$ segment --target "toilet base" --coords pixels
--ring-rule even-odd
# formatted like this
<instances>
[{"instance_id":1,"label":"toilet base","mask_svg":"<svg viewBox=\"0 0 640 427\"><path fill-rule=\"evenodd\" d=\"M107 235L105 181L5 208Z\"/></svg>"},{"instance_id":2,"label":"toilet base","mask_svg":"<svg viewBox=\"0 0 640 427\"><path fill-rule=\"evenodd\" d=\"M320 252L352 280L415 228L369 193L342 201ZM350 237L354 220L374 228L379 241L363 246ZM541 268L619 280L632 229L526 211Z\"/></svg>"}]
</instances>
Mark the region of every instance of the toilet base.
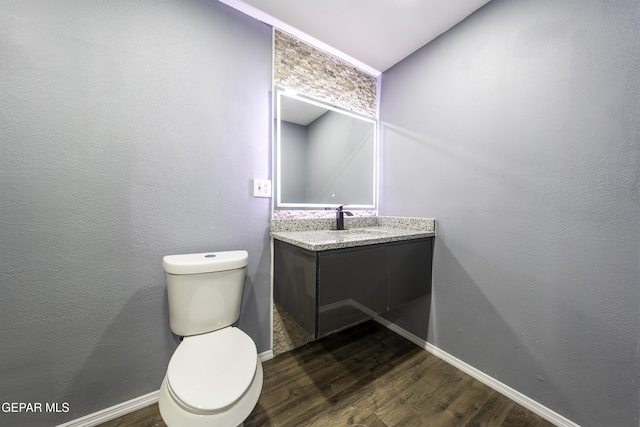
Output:
<instances>
[{"instance_id":1,"label":"toilet base","mask_svg":"<svg viewBox=\"0 0 640 427\"><path fill-rule=\"evenodd\" d=\"M208 415L202 415L189 412L176 402L168 389L167 378L165 377L161 385L158 405L163 420L168 427L229 427L242 426L244 420L248 417L255 406L261 393L263 381L263 371L261 362L258 360L254 378L248 389L238 402L232 407L225 411Z\"/></svg>"}]
</instances>

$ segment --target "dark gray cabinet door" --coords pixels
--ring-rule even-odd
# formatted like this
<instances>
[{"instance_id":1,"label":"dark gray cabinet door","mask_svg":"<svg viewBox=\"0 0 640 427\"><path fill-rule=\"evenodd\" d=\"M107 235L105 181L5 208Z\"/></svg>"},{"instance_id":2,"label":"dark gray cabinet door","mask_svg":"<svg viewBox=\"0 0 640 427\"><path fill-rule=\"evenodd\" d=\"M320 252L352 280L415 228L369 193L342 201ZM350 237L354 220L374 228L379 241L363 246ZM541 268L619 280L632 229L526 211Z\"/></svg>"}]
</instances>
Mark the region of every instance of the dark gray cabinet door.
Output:
<instances>
[{"instance_id":1,"label":"dark gray cabinet door","mask_svg":"<svg viewBox=\"0 0 640 427\"><path fill-rule=\"evenodd\" d=\"M318 277L318 302L319 308L318 323L318 335L322 336L338 329L349 326L369 318L373 315L387 310L387 294L388 290L387 265L387 248L379 246L366 247L320 253L318 258L319 262Z\"/></svg>"},{"instance_id":2,"label":"dark gray cabinet door","mask_svg":"<svg viewBox=\"0 0 640 427\"><path fill-rule=\"evenodd\" d=\"M389 246L388 259L389 289L389 310L393 309L415 300L430 293L431 289L433 239L429 239L415 242L411 242Z\"/></svg>"},{"instance_id":3,"label":"dark gray cabinet door","mask_svg":"<svg viewBox=\"0 0 640 427\"><path fill-rule=\"evenodd\" d=\"M316 339L316 253L304 250L295 246L276 240L274 244L274 301L283 307L289 314L312 337Z\"/></svg>"}]
</instances>

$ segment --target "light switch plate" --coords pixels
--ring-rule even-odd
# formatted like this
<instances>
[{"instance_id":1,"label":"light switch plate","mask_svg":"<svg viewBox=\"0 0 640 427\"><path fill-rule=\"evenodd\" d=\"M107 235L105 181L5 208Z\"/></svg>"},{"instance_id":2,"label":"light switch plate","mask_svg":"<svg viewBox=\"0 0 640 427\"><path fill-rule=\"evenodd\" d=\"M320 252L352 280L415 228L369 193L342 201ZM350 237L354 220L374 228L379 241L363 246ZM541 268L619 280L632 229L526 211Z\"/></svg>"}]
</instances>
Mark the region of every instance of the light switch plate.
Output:
<instances>
[{"instance_id":1,"label":"light switch plate","mask_svg":"<svg viewBox=\"0 0 640 427\"><path fill-rule=\"evenodd\" d=\"M271 197L272 193L271 186L271 180L263 179L257 179L257 178L253 180L253 197Z\"/></svg>"}]
</instances>

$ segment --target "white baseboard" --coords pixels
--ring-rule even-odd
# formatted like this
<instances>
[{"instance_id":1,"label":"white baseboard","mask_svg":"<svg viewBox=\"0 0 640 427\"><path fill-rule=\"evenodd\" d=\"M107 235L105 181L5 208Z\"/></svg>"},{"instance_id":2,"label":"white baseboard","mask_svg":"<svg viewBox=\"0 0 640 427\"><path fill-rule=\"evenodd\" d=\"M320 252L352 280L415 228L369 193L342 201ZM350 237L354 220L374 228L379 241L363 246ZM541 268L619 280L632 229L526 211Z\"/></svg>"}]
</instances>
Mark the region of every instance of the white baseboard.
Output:
<instances>
[{"instance_id":1,"label":"white baseboard","mask_svg":"<svg viewBox=\"0 0 640 427\"><path fill-rule=\"evenodd\" d=\"M272 350L269 350L258 354L258 356L261 362L263 362L263 363L269 360L274 358L274 354Z\"/></svg>"},{"instance_id":2,"label":"white baseboard","mask_svg":"<svg viewBox=\"0 0 640 427\"><path fill-rule=\"evenodd\" d=\"M536 401L512 388L502 383L494 378L440 349L387 320L378 316L374 316L374 320L434 355L464 372L472 377L538 415L548 421L559 427L580 427L579 425L557 413Z\"/></svg>"},{"instance_id":3,"label":"white baseboard","mask_svg":"<svg viewBox=\"0 0 640 427\"><path fill-rule=\"evenodd\" d=\"M143 408L158 402L159 394L159 390L116 405L63 424L56 426L59 427L93 427Z\"/></svg>"},{"instance_id":4,"label":"white baseboard","mask_svg":"<svg viewBox=\"0 0 640 427\"><path fill-rule=\"evenodd\" d=\"M117 418L128 414L158 402L159 394L158 390L102 410L88 415L57 426L58 427L94 427ZM273 351L269 350L258 354L260 361L264 362L273 358Z\"/></svg>"}]
</instances>

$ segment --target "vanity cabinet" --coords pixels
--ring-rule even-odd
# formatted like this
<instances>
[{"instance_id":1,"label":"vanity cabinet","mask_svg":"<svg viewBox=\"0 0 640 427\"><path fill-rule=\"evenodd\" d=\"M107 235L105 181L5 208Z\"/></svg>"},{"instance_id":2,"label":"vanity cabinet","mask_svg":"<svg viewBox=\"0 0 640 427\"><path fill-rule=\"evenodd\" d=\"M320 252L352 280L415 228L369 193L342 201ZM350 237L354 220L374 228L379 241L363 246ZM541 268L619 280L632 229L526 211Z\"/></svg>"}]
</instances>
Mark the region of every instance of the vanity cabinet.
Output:
<instances>
[{"instance_id":1,"label":"vanity cabinet","mask_svg":"<svg viewBox=\"0 0 640 427\"><path fill-rule=\"evenodd\" d=\"M431 293L433 237L427 237L386 243L372 244L340 249L312 251L278 240L274 240L274 300L285 309L294 320L304 328L311 337L318 338L368 319L374 316L399 307L416 299Z\"/></svg>"}]
</instances>

